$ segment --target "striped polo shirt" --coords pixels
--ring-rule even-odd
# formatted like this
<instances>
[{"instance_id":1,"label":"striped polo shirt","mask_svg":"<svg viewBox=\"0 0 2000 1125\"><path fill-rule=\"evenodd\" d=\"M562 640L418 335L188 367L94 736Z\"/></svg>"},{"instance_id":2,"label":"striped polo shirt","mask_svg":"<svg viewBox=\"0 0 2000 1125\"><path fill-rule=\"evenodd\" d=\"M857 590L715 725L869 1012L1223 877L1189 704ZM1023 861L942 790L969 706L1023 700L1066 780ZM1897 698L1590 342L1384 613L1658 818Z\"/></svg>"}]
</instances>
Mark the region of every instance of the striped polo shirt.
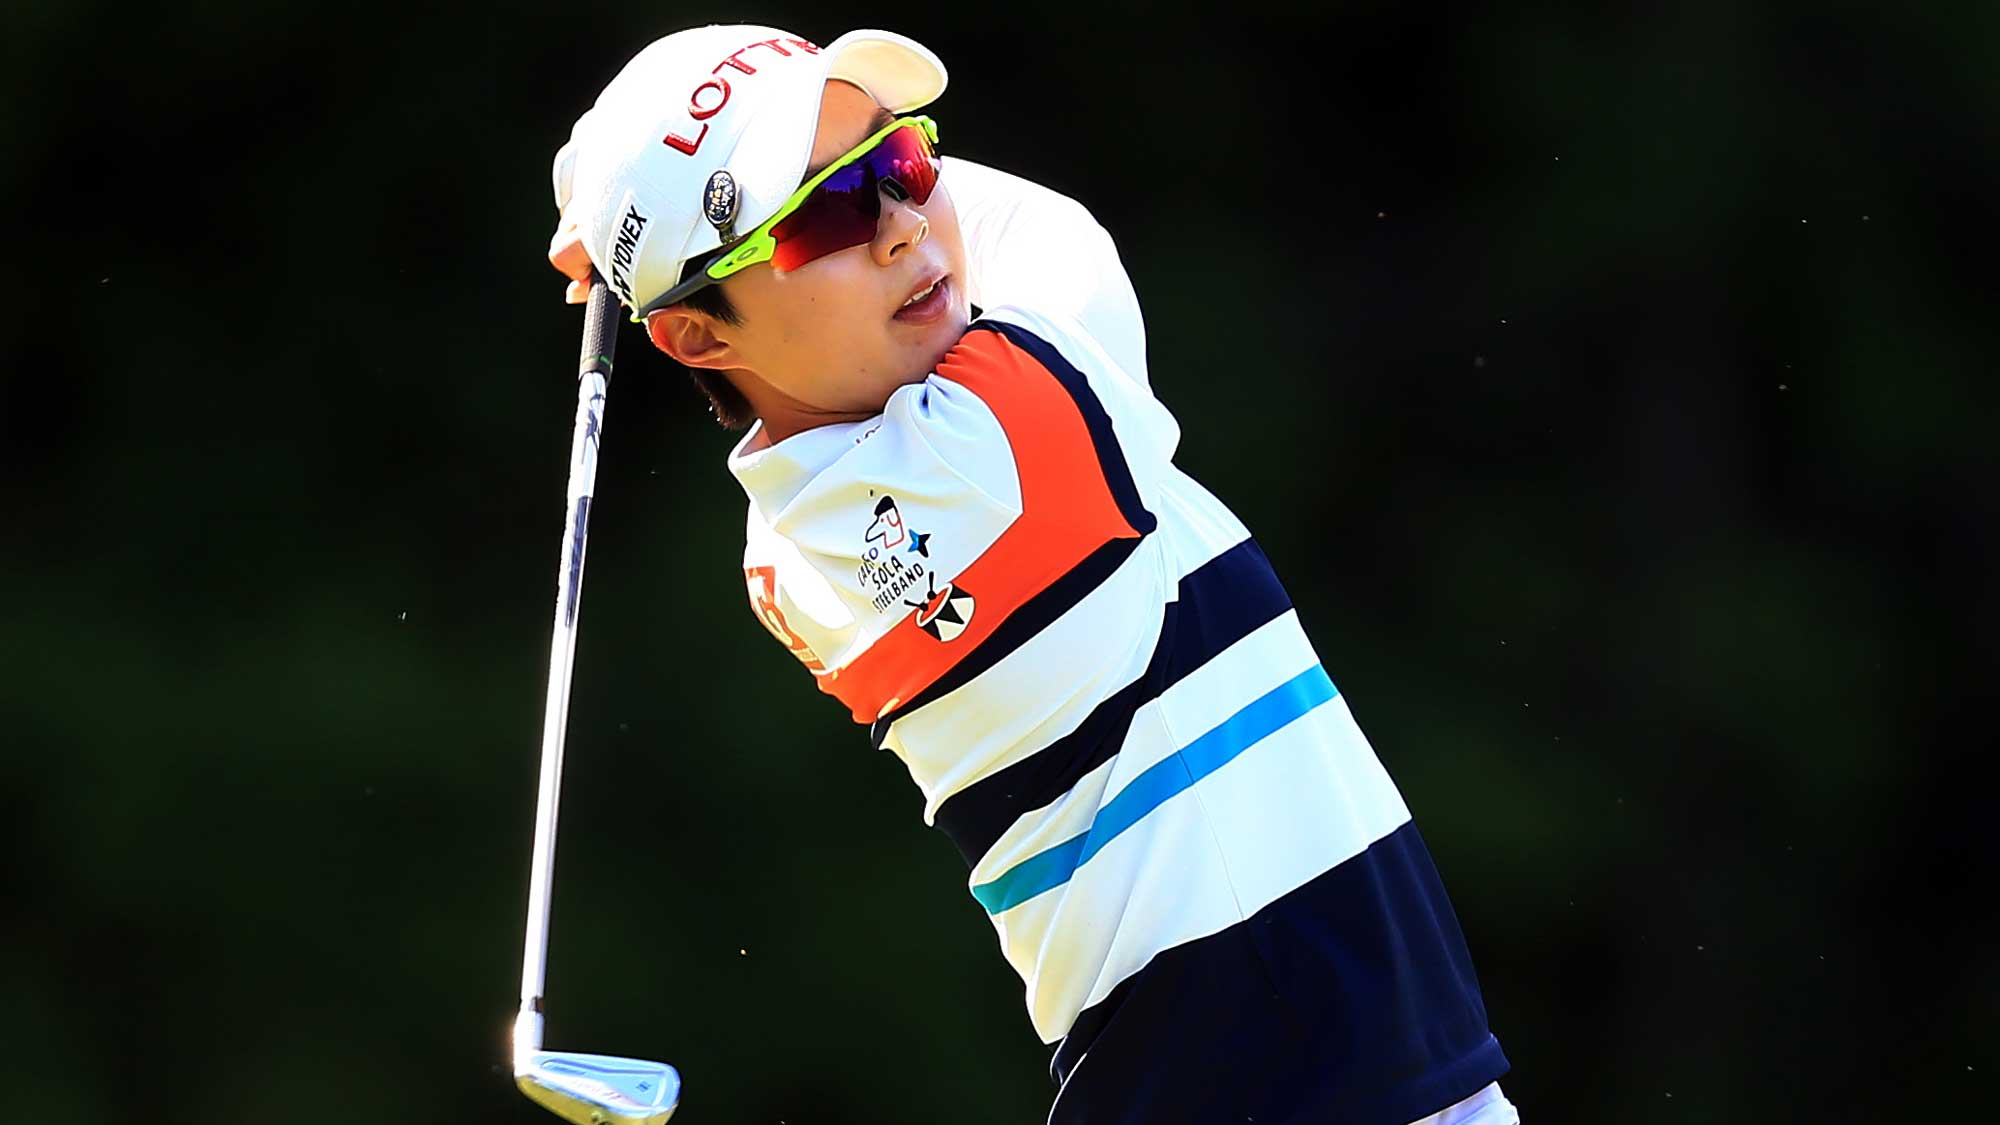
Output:
<instances>
[{"instance_id":1,"label":"striped polo shirt","mask_svg":"<svg viewBox=\"0 0 2000 1125\"><path fill-rule=\"evenodd\" d=\"M1138 303L1109 237L1079 204L1016 178L954 158L943 175L965 235L977 320L925 381L896 390L878 418L808 430L771 445L753 428L729 462L749 497L745 570L753 611L829 693L906 765L925 800L924 817L951 837L970 867L969 892L990 917L1062 1087L1051 1121L1321 1121L1405 1125L1477 1092L1505 1071L1454 916L1405 804L1308 640L1281 583L1245 527L1221 502L1171 463L1180 429L1150 390Z\"/></svg>"}]
</instances>

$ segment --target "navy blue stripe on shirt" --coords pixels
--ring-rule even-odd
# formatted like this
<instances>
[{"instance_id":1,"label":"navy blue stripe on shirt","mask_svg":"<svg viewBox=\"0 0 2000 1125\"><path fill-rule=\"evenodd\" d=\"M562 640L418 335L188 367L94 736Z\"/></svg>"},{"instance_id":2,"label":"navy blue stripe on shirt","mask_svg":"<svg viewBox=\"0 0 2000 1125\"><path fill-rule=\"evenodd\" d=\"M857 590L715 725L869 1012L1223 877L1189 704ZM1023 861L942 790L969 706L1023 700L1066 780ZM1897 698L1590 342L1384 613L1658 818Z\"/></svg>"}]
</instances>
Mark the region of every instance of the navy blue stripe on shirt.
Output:
<instances>
[{"instance_id":1,"label":"navy blue stripe on shirt","mask_svg":"<svg viewBox=\"0 0 2000 1125\"><path fill-rule=\"evenodd\" d=\"M951 838L970 868L1023 813L1048 805L1121 749L1136 710L1258 628L1292 608L1290 600L1255 540L1245 539L1181 579L1176 600L1167 604L1154 653L1144 674L1100 702L1076 729L1022 760L985 777L950 797L936 812L935 824Z\"/></svg>"},{"instance_id":2,"label":"navy blue stripe on shirt","mask_svg":"<svg viewBox=\"0 0 2000 1125\"><path fill-rule=\"evenodd\" d=\"M1080 1015L1055 1053L1050 1072L1061 1086L1050 1125L1196 1125L1251 1120L1263 1125L1406 1125L1467 1098L1505 1073L1509 1064L1492 1034L1462 933L1415 824L1409 823L1227 930L1157 953L1146 966Z\"/></svg>"},{"instance_id":3,"label":"navy blue stripe on shirt","mask_svg":"<svg viewBox=\"0 0 2000 1125\"><path fill-rule=\"evenodd\" d=\"M905 704L871 724L870 733L874 748L880 748L892 723L965 684L1033 638L1099 586L1133 553L1141 539L1110 539L1007 617L983 642Z\"/></svg>"}]
</instances>

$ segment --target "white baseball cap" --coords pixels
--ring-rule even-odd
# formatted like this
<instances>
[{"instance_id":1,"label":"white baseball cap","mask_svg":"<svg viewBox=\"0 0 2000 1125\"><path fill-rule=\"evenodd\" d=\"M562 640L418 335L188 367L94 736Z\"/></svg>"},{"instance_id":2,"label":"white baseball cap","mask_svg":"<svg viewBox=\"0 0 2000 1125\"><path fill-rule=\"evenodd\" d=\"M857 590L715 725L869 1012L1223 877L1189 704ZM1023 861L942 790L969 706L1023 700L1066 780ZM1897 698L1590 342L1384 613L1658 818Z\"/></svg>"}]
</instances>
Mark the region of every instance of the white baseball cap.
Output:
<instances>
[{"instance_id":1,"label":"white baseball cap","mask_svg":"<svg viewBox=\"0 0 2000 1125\"><path fill-rule=\"evenodd\" d=\"M948 83L943 64L932 52L907 37L880 30L852 30L823 48L782 30L759 26L710 26L673 33L643 48L607 85L554 158L553 181L556 204L566 221L576 221L591 261L622 302L635 312L677 284L687 260L709 253L771 217L800 184L812 150L825 81L836 77L857 86L894 114L935 101Z\"/></svg>"}]
</instances>

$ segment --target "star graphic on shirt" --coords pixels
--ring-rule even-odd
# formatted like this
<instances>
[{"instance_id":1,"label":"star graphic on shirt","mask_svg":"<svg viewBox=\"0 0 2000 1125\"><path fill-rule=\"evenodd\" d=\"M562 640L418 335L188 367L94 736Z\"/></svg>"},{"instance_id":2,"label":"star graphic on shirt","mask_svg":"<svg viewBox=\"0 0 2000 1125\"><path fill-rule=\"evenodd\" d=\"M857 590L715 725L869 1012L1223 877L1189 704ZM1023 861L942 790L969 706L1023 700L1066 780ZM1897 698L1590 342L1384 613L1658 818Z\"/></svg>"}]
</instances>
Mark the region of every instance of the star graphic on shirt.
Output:
<instances>
[{"instance_id":1,"label":"star graphic on shirt","mask_svg":"<svg viewBox=\"0 0 2000 1125\"><path fill-rule=\"evenodd\" d=\"M916 552L928 559L929 555L927 543L931 533L922 533L912 531L911 536L912 541L907 550Z\"/></svg>"}]
</instances>

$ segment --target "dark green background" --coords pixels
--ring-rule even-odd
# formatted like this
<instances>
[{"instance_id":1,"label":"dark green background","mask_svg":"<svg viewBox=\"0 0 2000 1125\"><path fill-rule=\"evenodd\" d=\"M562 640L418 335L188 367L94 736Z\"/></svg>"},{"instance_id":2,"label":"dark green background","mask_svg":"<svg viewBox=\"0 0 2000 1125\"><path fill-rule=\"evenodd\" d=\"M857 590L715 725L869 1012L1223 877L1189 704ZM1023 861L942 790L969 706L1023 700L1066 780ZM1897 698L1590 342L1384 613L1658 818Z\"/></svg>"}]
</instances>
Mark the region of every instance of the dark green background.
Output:
<instances>
[{"instance_id":1,"label":"dark green background","mask_svg":"<svg viewBox=\"0 0 2000 1125\"><path fill-rule=\"evenodd\" d=\"M913 33L953 68L938 114L950 149L1032 176L1085 201L1116 236L1149 316L1155 385L1186 426L1180 459L1258 531L1338 683L1414 806L1463 919L1528 1122L1921 1121L1992 1104L2000 989L1988 792L1970 780L1992 747L1994 349L1991 220L2000 191L2000 9L1990 4L1770 6L1706 0L1586 9L1347 5L625 5L27 4L0 29L0 189L12 250L1 278L0 795L4 1118L10 1121L542 1121L501 1069L514 998L578 321L546 264L549 157L604 81L647 40L690 23L761 18L824 42L857 24ZM687 1122L1037 1122L1052 1094L1013 979L947 841L920 826L917 792L752 621L738 568L743 501L686 379L628 330L609 410L573 712L551 975L551 1043L678 1063Z\"/></svg>"}]
</instances>

